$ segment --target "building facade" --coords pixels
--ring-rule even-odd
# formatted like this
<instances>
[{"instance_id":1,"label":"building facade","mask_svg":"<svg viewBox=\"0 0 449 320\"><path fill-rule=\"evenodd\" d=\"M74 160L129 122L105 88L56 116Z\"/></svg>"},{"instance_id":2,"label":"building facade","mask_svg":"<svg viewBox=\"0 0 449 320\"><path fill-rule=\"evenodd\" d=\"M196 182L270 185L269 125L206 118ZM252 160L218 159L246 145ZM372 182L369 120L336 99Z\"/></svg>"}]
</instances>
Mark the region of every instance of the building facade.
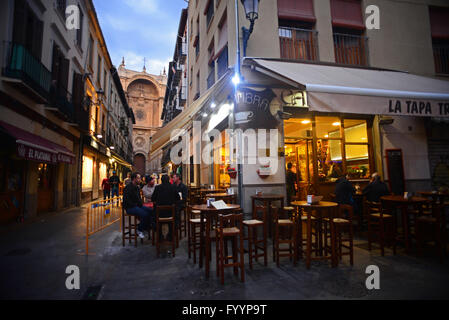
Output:
<instances>
[{"instance_id":1,"label":"building facade","mask_svg":"<svg viewBox=\"0 0 449 320\"><path fill-rule=\"evenodd\" d=\"M2 44L1 56L0 107L1 114L2 158L0 168L2 213L0 223L8 223L15 220L20 221L35 217L42 213L61 210L97 198L101 188L99 180L111 166L110 160L113 154L108 155L108 149L97 135L108 131L108 92L104 89L113 83L111 73L112 65L110 61L92 1L87 0L47 1L10 0L1 2L1 18L0 37ZM71 29L66 28L66 21L75 11L79 12L79 28ZM103 157L98 152L103 143L104 148ZM121 162L126 163L125 157L120 156ZM122 89L113 84L117 92ZM127 105L122 104L121 108L126 109ZM128 142L126 149L130 150Z\"/></svg>"},{"instance_id":2,"label":"building facade","mask_svg":"<svg viewBox=\"0 0 449 320\"><path fill-rule=\"evenodd\" d=\"M447 79L449 26L448 2L435 0L399 2L383 0L375 1L340 0L260 1L258 16L246 50L246 57L257 57L262 59L243 59L241 83L236 97L230 80L236 61L236 29L249 26L243 7L239 2L239 27L235 25L235 0L189 1L188 16L188 59L189 97L186 109L166 126L168 132L179 127L192 131L192 120L200 120L202 130L216 129L223 134L220 144L214 142L215 157L222 163L211 165L186 165L190 180L196 184L214 184L218 186L237 186L237 180L226 173L240 170L241 197L246 211L250 208L250 196L258 189L271 193L286 193L285 171L288 163L292 163L300 198L310 193L328 195L335 189L335 179L343 172L349 172L353 181L363 186L372 172L379 172L392 186L401 179L404 185L397 190L416 191L447 186L448 165L447 161L448 133L447 115L444 110L448 97ZM270 112L254 128L269 128L271 119L282 136L278 146L278 167L283 169L271 174L261 163L244 165L240 168L229 159L229 141L224 134L225 129L234 127L236 123L253 116L253 112L242 109L249 100L239 98L254 96L267 101ZM365 22L372 14L365 9L374 4L379 9L380 29L368 29ZM360 96L390 98L391 109L381 109L381 99L374 103L361 102ZM167 145L168 134L162 132L154 138L154 152ZM399 170L392 170L391 151L402 155L402 164ZM423 108L429 105L429 113L413 113L414 109L418 110L420 103ZM411 109L411 113L399 115L402 106ZM204 141L197 141L192 144L200 148L204 147ZM239 40L243 52L242 31ZM388 176L400 171L404 171L398 176ZM417 93L424 99L419 101Z\"/></svg>"},{"instance_id":3,"label":"building facade","mask_svg":"<svg viewBox=\"0 0 449 320\"><path fill-rule=\"evenodd\" d=\"M156 166L151 162L153 159L149 157L150 145L151 138L162 126L161 116L163 107L163 100L165 95L167 78L165 69L160 75L150 74L146 72L146 67L144 66L142 72L126 69L124 57L122 63L117 70L128 102L134 111L136 123L133 127L133 145L134 151L133 155L134 163L134 170L142 174L160 173L160 164L161 156L156 156L155 159Z\"/></svg>"}]
</instances>

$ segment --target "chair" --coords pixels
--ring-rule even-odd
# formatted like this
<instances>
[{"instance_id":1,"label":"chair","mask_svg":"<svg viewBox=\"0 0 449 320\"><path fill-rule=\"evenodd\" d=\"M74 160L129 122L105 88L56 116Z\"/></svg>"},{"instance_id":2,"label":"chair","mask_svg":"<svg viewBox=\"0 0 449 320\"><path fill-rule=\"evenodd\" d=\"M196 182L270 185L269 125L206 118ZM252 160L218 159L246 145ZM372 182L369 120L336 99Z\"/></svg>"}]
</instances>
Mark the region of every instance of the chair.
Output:
<instances>
[{"instance_id":1,"label":"chair","mask_svg":"<svg viewBox=\"0 0 449 320\"><path fill-rule=\"evenodd\" d=\"M307 235L305 238L303 233L305 229L302 225L307 223L307 214L303 214L302 209L299 209L295 217L297 221L298 230L297 233L297 246L298 252L297 259L303 256L304 252L303 248L307 243ZM318 240L320 235L316 218L313 216L311 216L311 221L312 225L311 236L315 239L312 242L312 248L314 248L315 254L318 254L319 247Z\"/></svg>"},{"instance_id":2,"label":"chair","mask_svg":"<svg viewBox=\"0 0 449 320\"><path fill-rule=\"evenodd\" d=\"M297 223L290 210L284 210L284 208L280 209L276 208L273 210L274 224L274 229L275 233L273 239L273 253L275 257L276 263L279 268L280 264L280 257L289 257L291 262L292 258L295 266L297 263L297 235L296 237L297 229ZM286 228L289 232L283 237L281 237L281 230ZM289 248L282 248L282 244L287 244Z\"/></svg>"},{"instance_id":3,"label":"chair","mask_svg":"<svg viewBox=\"0 0 449 320\"><path fill-rule=\"evenodd\" d=\"M172 250L173 258L175 255L175 249L178 236L176 231L175 220L175 205L169 206L160 206L156 205L156 235L153 229L153 241L155 238L156 244L157 257L161 256L160 255L160 251L161 241L160 242L161 234L161 227L163 224L167 224L171 226L171 231L172 239L169 241L165 241L172 246ZM171 215L167 217L161 217L160 212L166 212L170 211Z\"/></svg>"},{"instance_id":4,"label":"chair","mask_svg":"<svg viewBox=\"0 0 449 320\"><path fill-rule=\"evenodd\" d=\"M396 221L395 217L391 213L392 208L389 208L385 202L380 203L367 201L364 203L366 204L368 229L368 245L369 251L371 251L373 239L379 241L381 251L381 255L384 256L385 252L384 248L386 244L392 245L394 255L396 255Z\"/></svg>"},{"instance_id":5,"label":"chair","mask_svg":"<svg viewBox=\"0 0 449 320\"><path fill-rule=\"evenodd\" d=\"M137 233L138 219L136 216L132 215L128 215L124 207L122 207L122 215L121 219L122 227L122 242L123 248L125 245L125 241L129 239L129 243L134 240L134 246L137 247L137 240L138 236ZM143 239L141 239L141 244L143 244Z\"/></svg>"},{"instance_id":6,"label":"chair","mask_svg":"<svg viewBox=\"0 0 449 320\"><path fill-rule=\"evenodd\" d=\"M418 252L419 255L422 255L422 251L424 243L429 241L433 241L438 249L440 263L442 263L443 259L446 254L446 241L447 237L446 230L446 225L444 211L444 205L440 203L432 205L432 214L422 214L416 218L416 223L415 228Z\"/></svg>"},{"instance_id":7,"label":"chair","mask_svg":"<svg viewBox=\"0 0 449 320\"><path fill-rule=\"evenodd\" d=\"M338 217L333 219L332 223L334 224L335 235L338 257L337 264L341 260L343 255L350 255L350 263L353 267L354 256L353 251L353 221L354 211L352 206L348 205L339 205ZM342 248L348 249L348 252L343 252ZM343 244L343 242L348 242L348 245ZM346 237L343 235L346 234ZM344 214L347 213L347 215Z\"/></svg>"},{"instance_id":8,"label":"chair","mask_svg":"<svg viewBox=\"0 0 449 320\"><path fill-rule=\"evenodd\" d=\"M234 267L234 275L238 275L238 269L240 268L241 281L245 282L244 265L243 226L243 214L231 214L229 215L219 215L218 222L218 226L216 230L217 240L216 250L217 262L217 269L219 273L222 285L224 285L224 267ZM230 239L232 242L232 256L225 255L225 245ZM232 259L232 263L228 263L228 259Z\"/></svg>"},{"instance_id":9,"label":"chair","mask_svg":"<svg viewBox=\"0 0 449 320\"><path fill-rule=\"evenodd\" d=\"M243 240L248 240L248 247L249 261L250 269L253 270L253 266L252 262L254 257L257 262L259 257L264 257L264 265L267 266L267 208L263 206L255 206L255 207L252 213L252 220L243 220L243 226L248 229L248 237ZM262 239L257 239L257 232L259 227L263 227L263 235ZM258 249L262 250L264 252L259 255ZM262 217L258 216L262 212ZM258 246L262 243L262 247Z\"/></svg>"},{"instance_id":10,"label":"chair","mask_svg":"<svg viewBox=\"0 0 449 320\"><path fill-rule=\"evenodd\" d=\"M192 210L192 206L188 206L186 210L187 211L188 219L187 225L188 231L188 255L190 260L192 253L193 253L194 264L196 264L196 251L200 249L200 242L201 230L200 232L201 223L200 216L201 212L197 210Z\"/></svg>"}]
</instances>

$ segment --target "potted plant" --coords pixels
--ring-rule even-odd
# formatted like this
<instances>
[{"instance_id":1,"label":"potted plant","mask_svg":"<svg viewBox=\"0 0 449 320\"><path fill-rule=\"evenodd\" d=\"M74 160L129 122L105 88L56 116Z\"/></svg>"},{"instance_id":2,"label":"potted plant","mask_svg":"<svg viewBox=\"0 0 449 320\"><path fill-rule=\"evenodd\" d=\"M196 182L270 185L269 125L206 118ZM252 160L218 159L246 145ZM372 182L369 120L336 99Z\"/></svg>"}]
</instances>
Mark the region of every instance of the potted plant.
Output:
<instances>
[{"instance_id":1,"label":"potted plant","mask_svg":"<svg viewBox=\"0 0 449 320\"><path fill-rule=\"evenodd\" d=\"M237 172L235 168L236 167L231 167L229 164L227 167L227 173L230 177L231 179L235 179L237 174Z\"/></svg>"}]
</instances>

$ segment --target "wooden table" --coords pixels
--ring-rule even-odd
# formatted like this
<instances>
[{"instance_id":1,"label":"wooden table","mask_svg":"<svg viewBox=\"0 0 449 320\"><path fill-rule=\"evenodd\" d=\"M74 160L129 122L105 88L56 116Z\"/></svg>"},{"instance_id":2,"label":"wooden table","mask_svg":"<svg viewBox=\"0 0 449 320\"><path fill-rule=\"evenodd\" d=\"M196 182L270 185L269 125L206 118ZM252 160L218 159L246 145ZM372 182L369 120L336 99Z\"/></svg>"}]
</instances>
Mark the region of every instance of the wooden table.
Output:
<instances>
[{"instance_id":1,"label":"wooden table","mask_svg":"<svg viewBox=\"0 0 449 320\"><path fill-rule=\"evenodd\" d=\"M206 278L209 278L210 266L210 259L211 255L209 243L210 243L210 227L211 217L216 217L220 214L231 213L235 211L240 209L240 205L229 204L227 209L218 210L213 207L209 207L205 204L200 205L196 205L192 206L192 210L197 210L201 212L200 217L201 224L200 225L200 246L199 267L202 268L203 264L203 260L204 252L206 253L205 262L205 268ZM209 232L204 232L207 230Z\"/></svg>"},{"instance_id":2,"label":"wooden table","mask_svg":"<svg viewBox=\"0 0 449 320\"><path fill-rule=\"evenodd\" d=\"M235 203L236 195L232 195L225 193L212 193L210 194L206 194L205 197L208 198L215 198L216 201L222 200L226 202L231 202Z\"/></svg>"},{"instance_id":3,"label":"wooden table","mask_svg":"<svg viewBox=\"0 0 449 320\"><path fill-rule=\"evenodd\" d=\"M312 250L312 236L311 232L312 230L311 221L312 215L312 211L315 211L315 215L314 215L317 220L318 228L317 232L321 232L321 228L322 220L325 216L331 220L338 215L337 209L339 203L322 201L320 203L311 205L306 202L308 201L295 201L290 204L297 207L302 208L306 211L307 215L307 235L306 258L306 265L307 269L310 269L310 265L312 260L320 260L327 259L331 260L332 267L336 267L338 258L336 254L336 242L335 237L334 224L330 222L331 242L331 256L322 256L322 238L323 237L319 236L319 247L321 248L319 251L321 256L312 258L311 256ZM297 222L301 224L301 221Z\"/></svg>"},{"instance_id":4,"label":"wooden table","mask_svg":"<svg viewBox=\"0 0 449 320\"><path fill-rule=\"evenodd\" d=\"M402 241L405 243L406 252L409 252L410 248L409 222L409 219L407 211L410 205L414 205L425 204L428 200L422 197L412 197L409 199L405 199L404 196L398 195L390 195L381 197L381 201L384 201L388 203L397 208L400 208L402 217L402 226L403 240L400 236L397 240Z\"/></svg>"},{"instance_id":5,"label":"wooden table","mask_svg":"<svg viewBox=\"0 0 449 320\"><path fill-rule=\"evenodd\" d=\"M431 197L433 201L433 202L437 202L438 199L440 202L440 203L444 204L446 198L449 198L449 193L445 192L426 191L421 191L417 193L424 197Z\"/></svg>"},{"instance_id":6,"label":"wooden table","mask_svg":"<svg viewBox=\"0 0 449 320\"><path fill-rule=\"evenodd\" d=\"M252 209L254 212L255 206L255 201L259 201L263 202L263 204L267 209L268 219L268 223L269 237L272 238L273 221L271 209L271 203L276 201L280 201L281 203L281 208L285 207L284 206L284 196L279 194L262 194L260 195L255 195L251 196L252 200Z\"/></svg>"}]
</instances>

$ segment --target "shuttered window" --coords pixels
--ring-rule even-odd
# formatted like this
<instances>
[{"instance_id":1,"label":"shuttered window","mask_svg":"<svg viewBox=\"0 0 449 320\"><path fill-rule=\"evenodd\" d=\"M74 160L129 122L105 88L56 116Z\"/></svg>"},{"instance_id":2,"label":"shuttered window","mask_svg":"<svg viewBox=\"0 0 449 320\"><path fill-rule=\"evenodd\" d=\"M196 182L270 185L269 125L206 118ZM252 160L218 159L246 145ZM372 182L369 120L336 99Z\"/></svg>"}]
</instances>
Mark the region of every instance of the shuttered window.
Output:
<instances>
[{"instance_id":1,"label":"shuttered window","mask_svg":"<svg viewBox=\"0 0 449 320\"><path fill-rule=\"evenodd\" d=\"M333 27L353 28L354 29L364 30L365 28L362 11L361 2L360 0L331 0L331 5L332 23Z\"/></svg>"},{"instance_id":2,"label":"shuttered window","mask_svg":"<svg viewBox=\"0 0 449 320\"><path fill-rule=\"evenodd\" d=\"M313 0L278 0L278 15L280 19L291 20L298 20L310 22L315 22L316 20L314 12Z\"/></svg>"},{"instance_id":3,"label":"shuttered window","mask_svg":"<svg viewBox=\"0 0 449 320\"><path fill-rule=\"evenodd\" d=\"M431 7L429 8L431 28L432 38L438 38L449 39L449 8L437 7Z\"/></svg>"}]
</instances>

